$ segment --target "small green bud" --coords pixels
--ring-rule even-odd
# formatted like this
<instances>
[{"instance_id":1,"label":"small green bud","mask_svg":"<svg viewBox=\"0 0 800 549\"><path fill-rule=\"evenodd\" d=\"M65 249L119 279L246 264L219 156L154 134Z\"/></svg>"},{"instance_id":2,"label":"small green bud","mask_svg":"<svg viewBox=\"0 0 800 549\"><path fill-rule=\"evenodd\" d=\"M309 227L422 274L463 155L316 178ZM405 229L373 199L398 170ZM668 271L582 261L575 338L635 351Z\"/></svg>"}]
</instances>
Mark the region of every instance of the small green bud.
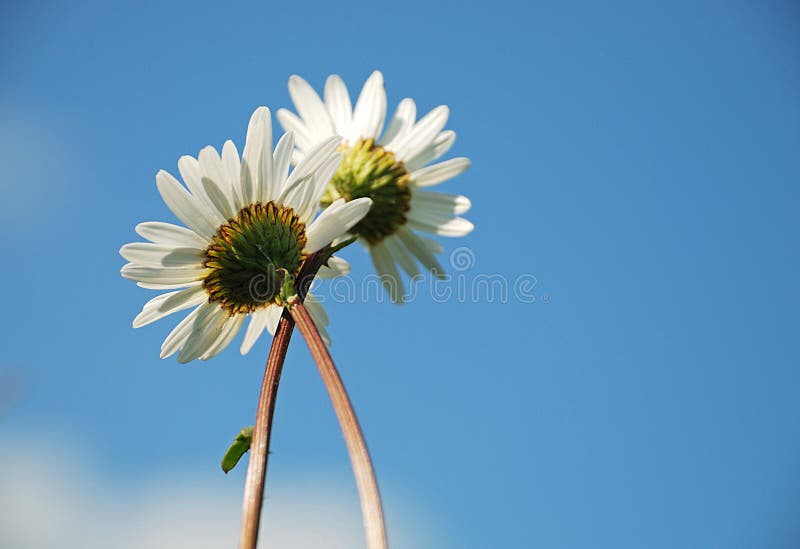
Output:
<instances>
[{"instance_id":1,"label":"small green bud","mask_svg":"<svg viewBox=\"0 0 800 549\"><path fill-rule=\"evenodd\" d=\"M250 448L252 442L253 430L253 426L249 426L242 429L235 438L234 441L228 449L223 457L221 464L222 469L226 474L234 468L242 457Z\"/></svg>"},{"instance_id":2,"label":"small green bud","mask_svg":"<svg viewBox=\"0 0 800 549\"><path fill-rule=\"evenodd\" d=\"M280 302L284 304L290 303L297 293L294 287L294 276L286 270L281 268L276 271L283 276L281 289L279 294Z\"/></svg>"}]
</instances>

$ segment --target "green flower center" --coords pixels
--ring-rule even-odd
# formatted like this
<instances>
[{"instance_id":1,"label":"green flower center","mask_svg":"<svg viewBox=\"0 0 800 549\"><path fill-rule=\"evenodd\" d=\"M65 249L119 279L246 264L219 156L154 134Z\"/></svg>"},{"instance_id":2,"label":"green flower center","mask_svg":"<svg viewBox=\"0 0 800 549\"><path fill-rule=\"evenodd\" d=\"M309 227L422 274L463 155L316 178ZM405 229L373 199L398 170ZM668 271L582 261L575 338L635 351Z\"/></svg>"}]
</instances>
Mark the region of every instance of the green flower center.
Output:
<instances>
[{"instance_id":1,"label":"green flower center","mask_svg":"<svg viewBox=\"0 0 800 549\"><path fill-rule=\"evenodd\" d=\"M259 308L278 302L284 279L288 274L296 278L303 258L302 251L306 244L305 226L291 208L280 206L271 201L267 203L256 203L242 209L237 216L221 226L206 251L203 265L211 271L202 282L211 302L216 302L232 314L249 313Z\"/></svg>"},{"instance_id":2,"label":"green flower center","mask_svg":"<svg viewBox=\"0 0 800 549\"><path fill-rule=\"evenodd\" d=\"M373 202L371 209L361 221L351 228L350 232L365 239L371 244L375 244L392 234L407 221L406 214L410 210L411 190L409 186L409 175L404 165L396 160L393 153L375 144L373 139L361 139L351 146L344 145L342 162L332 179L322 200L322 206L326 207L336 199L343 198L348 201L363 197L370 197Z\"/></svg>"}]
</instances>

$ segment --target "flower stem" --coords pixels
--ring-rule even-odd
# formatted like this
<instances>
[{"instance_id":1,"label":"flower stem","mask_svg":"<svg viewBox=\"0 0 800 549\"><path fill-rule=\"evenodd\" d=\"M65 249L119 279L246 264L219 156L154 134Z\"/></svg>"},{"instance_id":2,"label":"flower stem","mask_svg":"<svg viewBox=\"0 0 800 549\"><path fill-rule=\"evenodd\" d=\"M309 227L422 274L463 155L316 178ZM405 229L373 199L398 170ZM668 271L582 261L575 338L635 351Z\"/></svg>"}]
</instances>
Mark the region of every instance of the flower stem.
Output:
<instances>
[{"instance_id":1,"label":"flower stem","mask_svg":"<svg viewBox=\"0 0 800 549\"><path fill-rule=\"evenodd\" d=\"M265 484L268 455L275 404L282 370L294 325L294 321L285 308L276 330L269 353L260 392L250 452L250 456L246 478L243 503L243 513L239 549L256 549ZM298 299L303 300L315 275L324 262L324 256L320 252L307 259L298 277L297 284Z\"/></svg>"},{"instance_id":2,"label":"flower stem","mask_svg":"<svg viewBox=\"0 0 800 549\"><path fill-rule=\"evenodd\" d=\"M277 328L268 357L260 392L250 452L250 456L246 478L243 505L243 513L239 549L256 549L266 475L267 463L275 403L282 369L294 325L293 321L284 311Z\"/></svg>"},{"instance_id":3,"label":"flower stem","mask_svg":"<svg viewBox=\"0 0 800 549\"><path fill-rule=\"evenodd\" d=\"M321 337L317 328L303 304L298 300L288 308L298 328L305 339L314 358L331 400L342 430L349 453L360 498L368 549L387 549L387 543L384 520L380 496L373 468L366 444L352 405L345 388L326 346Z\"/></svg>"}]
</instances>

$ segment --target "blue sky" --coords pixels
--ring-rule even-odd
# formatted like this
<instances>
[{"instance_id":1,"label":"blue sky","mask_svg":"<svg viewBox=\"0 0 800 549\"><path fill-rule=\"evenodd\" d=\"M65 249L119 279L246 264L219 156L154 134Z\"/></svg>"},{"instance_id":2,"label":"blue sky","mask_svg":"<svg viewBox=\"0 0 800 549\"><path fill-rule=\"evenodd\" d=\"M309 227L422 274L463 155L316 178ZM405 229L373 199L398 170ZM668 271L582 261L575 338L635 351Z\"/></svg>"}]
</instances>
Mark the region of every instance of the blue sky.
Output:
<instances>
[{"instance_id":1,"label":"blue sky","mask_svg":"<svg viewBox=\"0 0 800 549\"><path fill-rule=\"evenodd\" d=\"M789 2L698 2L517 3L502 1L483 3L174 3L34 2L0 7L0 157L3 204L2 332L0 450L42 452L41 441L76 449L82 478L101 479L120 495L175 475L226 491L235 522L243 471L223 477L217 462L235 432L252 421L268 341L244 358L233 347L209 363L184 365L158 359L158 348L175 319L134 331L129 324L150 293L119 277L119 245L137 238L132 227L142 220L171 220L154 187L158 169L176 171L177 158L231 138L241 147L248 118L255 106L288 107L287 78L296 72L320 89L328 73L340 73L354 93L374 68L384 72L390 105L410 95L423 111L447 103L458 139L449 156L470 156L473 168L441 189L470 196L475 233L445 244L444 263L456 247L468 246L475 263L460 276L536 277L535 300L438 301L425 294L404 307L372 302L331 303L333 351L369 440L398 546L407 523L421 524L417 547L668 548L683 547L784 548L797 540L800 484L798 309L800 305L797 221L800 135L800 11ZM299 336L289 355L278 404L269 481L280 487L336 484L345 505L357 510L347 457L328 399ZM345 252L357 276L372 272L366 253L356 247Z\"/></svg>"}]
</instances>

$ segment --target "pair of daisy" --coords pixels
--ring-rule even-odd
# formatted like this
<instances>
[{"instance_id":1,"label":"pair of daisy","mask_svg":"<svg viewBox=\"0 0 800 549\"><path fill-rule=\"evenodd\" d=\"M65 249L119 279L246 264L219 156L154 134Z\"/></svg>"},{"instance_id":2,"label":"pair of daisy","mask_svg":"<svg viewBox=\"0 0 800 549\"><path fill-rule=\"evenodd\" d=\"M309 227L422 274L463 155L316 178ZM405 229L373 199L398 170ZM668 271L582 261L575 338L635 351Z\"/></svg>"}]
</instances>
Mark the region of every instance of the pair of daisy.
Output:
<instances>
[{"instance_id":1,"label":"pair of daisy","mask_svg":"<svg viewBox=\"0 0 800 549\"><path fill-rule=\"evenodd\" d=\"M471 162L463 157L430 164L451 149L456 133L444 129L450 111L441 105L417 121L414 100L402 99L385 129L387 99L381 72L375 71L367 80L354 107L345 84L336 74L327 78L323 100L303 78L291 76L288 89L299 115L281 108L276 115L286 131L273 150L271 114L266 107L257 108L250 120L241 157L233 142L226 141L220 153L209 145L196 157L182 156L177 165L185 186L165 170L158 173L155 180L163 200L184 226L160 222L140 223L135 231L149 242L126 243L119 252L129 263L122 268L121 275L150 290L168 290L149 301L133 322L134 328L146 325L176 312L193 309L162 342L162 359L178 353L178 362L212 358L230 344L250 316L241 347L242 355L248 352L266 328L273 334L282 313L282 286L298 274L305 258L342 238L354 236L369 249L375 268L394 302L402 303L404 292L398 266L411 277L421 274L418 264L438 277L444 272L436 257L443 247L416 231L452 237L467 235L474 226L460 216L471 207L467 197L422 190L463 173ZM310 293L304 303L325 338L328 318L320 302ZM348 273L348 263L334 256L316 276L331 277Z\"/></svg>"}]
</instances>

